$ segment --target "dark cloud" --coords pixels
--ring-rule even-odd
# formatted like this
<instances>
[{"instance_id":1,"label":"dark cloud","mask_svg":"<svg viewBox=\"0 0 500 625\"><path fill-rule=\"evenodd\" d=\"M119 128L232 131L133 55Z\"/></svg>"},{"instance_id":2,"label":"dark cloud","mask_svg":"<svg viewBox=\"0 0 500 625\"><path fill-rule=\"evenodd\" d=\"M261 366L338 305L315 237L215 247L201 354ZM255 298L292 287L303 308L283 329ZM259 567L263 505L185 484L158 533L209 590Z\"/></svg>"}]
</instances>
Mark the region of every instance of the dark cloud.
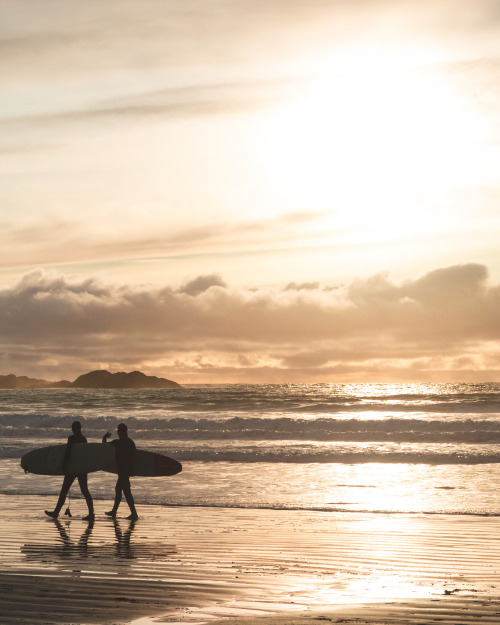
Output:
<instances>
[{"instance_id":1,"label":"dark cloud","mask_svg":"<svg viewBox=\"0 0 500 625\"><path fill-rule=\"evenodd\" d=\"M269 368L275 371L322 375L341 367L360 371L391 370L398 367L406 371L469 370L474 363L478 371L498 369L500 329L500 286L487 283L487 268L477 264L464 264L434 271L415 279L396 284L386 275L379 275L335 290L320 288L268 288L246 289L229 287L218 275L197 276L180 287L142 288L107 284L95 279L86 280L37 271L28 274L17 284L0 292L0 349L5 354L17 354L20 363L27 352L32 356L34 370L23 373L39 375L44 362L57 361L61 370L80 361L79 371L104 360L117 366L160 367L173 362L187 377L208 369L221 373L231 370L237 378L242 370Z\"/></svg>"}]
</instances>

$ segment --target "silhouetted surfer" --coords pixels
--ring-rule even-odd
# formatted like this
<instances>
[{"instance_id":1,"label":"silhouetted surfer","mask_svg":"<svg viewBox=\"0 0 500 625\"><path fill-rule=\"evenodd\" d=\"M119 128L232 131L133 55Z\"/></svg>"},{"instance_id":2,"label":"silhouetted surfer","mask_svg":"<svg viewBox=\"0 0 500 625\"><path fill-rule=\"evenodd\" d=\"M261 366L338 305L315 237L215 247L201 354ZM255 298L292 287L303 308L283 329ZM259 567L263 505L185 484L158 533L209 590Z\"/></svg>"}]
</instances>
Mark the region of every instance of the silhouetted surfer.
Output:
<instances>
[{"instance_id":1,"label":"silhouetted surfer","mask_svg":"<svg viewBox=\"0 0 500 625\"><path fill-rule=\"evenodd\" d=\"M81 423L78 421L73 421L72 426L73 434L68 437L65 453L63 460L63 471L65 475L56 507L52 512L46 510L45 513L52 518L57 518L64 504L67 495L76 477L82 493L85 498L88 508L89 514L83 519L90 521L94 519L94 510L92 498L88 488L87 478L87 474L83 473L76 475L71 475L66 472L71 452L71 448L74 443L87 443L87 440L81 432Z\"/></svg>"},{"instance_id":2,"label":"silhouetted surfer","mask_svg":"<svg viewBox=\"0 0 500 625\"><path fill-rule=\"evenodd\" d=\"M123 493L129 506L131 514L127 518L130 520L137 520L138 516L135 507L134 499L131 492L130 477L132 475L134 454L136 447L134 441L128 437L128 432L127 427L124 423L120 423L117 428L119 438L110 442L115 448L118 477L115 488L115 499L113 509L105 514L115 519L122 497ZM107 443L111 433L107 432L103 437L102 442Z\"/></svg>"}]
</instances>

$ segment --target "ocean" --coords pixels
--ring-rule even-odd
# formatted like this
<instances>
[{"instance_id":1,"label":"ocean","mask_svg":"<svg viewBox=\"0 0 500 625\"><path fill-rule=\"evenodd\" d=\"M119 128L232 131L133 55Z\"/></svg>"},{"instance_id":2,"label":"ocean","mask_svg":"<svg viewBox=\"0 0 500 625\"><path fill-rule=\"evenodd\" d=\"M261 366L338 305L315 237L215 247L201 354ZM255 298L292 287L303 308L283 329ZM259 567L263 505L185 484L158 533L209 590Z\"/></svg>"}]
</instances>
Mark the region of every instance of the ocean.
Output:
<instances>
[{"instance_id":1,"label":"ocean","mask_svg":"<svg viewBox=\"0 0 500 625\"><path fill-rule=\"evenodd\" d=\"M117 423L126 422L137 447L170 455L183 463L183 473L169 478L133 478L132 487L137 505L294 509L352 512L387 513L500 515L500 384L269 384L265 385L191 385L178 389L144 390L90 390L78 389L0 390L0 493L10 495L54 495L54 505L63 478L25 474L20 466L21 455L35 448L65 442L73 420L81 420L83 433L90 442L98 442L108 429L115 435ZM102 472L89 474L89 484L99 514L99 500L113 498L115 476ZM86 507L76 484L71 491L72 511L85 513Z\"/></svg>"}]
</instances>

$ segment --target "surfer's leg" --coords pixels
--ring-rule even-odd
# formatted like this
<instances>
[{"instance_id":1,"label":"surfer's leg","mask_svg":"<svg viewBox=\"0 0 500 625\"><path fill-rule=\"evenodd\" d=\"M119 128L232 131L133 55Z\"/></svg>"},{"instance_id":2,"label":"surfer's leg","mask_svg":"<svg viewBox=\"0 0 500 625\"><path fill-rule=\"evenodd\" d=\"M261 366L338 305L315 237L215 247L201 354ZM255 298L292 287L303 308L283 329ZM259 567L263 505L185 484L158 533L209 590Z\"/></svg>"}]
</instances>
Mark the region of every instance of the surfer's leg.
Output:
<instances>
[{"instance_id":1,"label":"surfer's leg","mask_svg":"<svg viewBox=\"0 0 500 625\"><path fill-rule=\"evenodd\" d=\"M88 488L88 483L87 474L81 474L77 476L79 484L81 491L85 498L88 508L88 515L83 520L92 520L94 517L94 510L92 497Z\"/></svg>"},{"instance_id":2,"label":"surfer's leg","mask_svg":"<svg viewBox=\"0 0 500 625\"><path fill-rule=\"evenodd\" d=\"M123 492L130 509L131 514L128 519L132 520L139 519L135 508L135 504L133 496L131 490L130 480L128 476L123 478L122 482L123 486Z\"/></svg>"},{"instance_id":3,"label":"surfer's leg","mask_svg":"<svg viewBox=\"0 0 500 625\"><path fill-rule=\"evenodd\" d=\"M122 497L122 485L121 478L119 475L115 487L115 498L113 507L111 511L105 513L106 515L114 518L116 516Z\"/></svg>"},{"instance_id":4,"label":"surfer's leg","mask_svg":"<svg viewBox=\"0 0 500 625\"><path fill-rule=\"evenodd\" d=\"M64 504L66 497L73 482L76 476L65 475L61 489L57 504L53 512L45 511L47 515L53 518L57 518Z\"/></svg>"}]
</instances>

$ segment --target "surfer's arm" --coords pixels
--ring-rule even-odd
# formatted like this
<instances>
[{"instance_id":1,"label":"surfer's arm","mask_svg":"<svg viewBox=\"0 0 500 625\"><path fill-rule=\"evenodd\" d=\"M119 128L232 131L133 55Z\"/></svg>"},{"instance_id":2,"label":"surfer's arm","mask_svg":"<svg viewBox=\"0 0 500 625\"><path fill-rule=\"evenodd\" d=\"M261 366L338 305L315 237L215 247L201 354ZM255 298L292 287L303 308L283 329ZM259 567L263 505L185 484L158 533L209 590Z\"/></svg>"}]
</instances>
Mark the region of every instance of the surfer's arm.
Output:
<instances>
[{"instance_id":1,"label":"surfer's arm","mask_svg":"<svg viewBox=\"0 0 500 625\"><path fill-rule=\"evenodd\" d=\"M111 437L111 433L109 431L103 436L102 441L102 443L107 443L109 438Z\"/></svg>"},{"instance_id":2,"label":"surfer's arm","mask_svg":"<svg viewBox=\"0 0 500 625\"><path fill-rule=\"evenodd\" d=\"M64 454L62 467L63 469L63 473L66 474L66 470L70 455L71 451L72 442L73 442L69 436L66 446L65 452Z\"/></svg>"}]
</instances>

